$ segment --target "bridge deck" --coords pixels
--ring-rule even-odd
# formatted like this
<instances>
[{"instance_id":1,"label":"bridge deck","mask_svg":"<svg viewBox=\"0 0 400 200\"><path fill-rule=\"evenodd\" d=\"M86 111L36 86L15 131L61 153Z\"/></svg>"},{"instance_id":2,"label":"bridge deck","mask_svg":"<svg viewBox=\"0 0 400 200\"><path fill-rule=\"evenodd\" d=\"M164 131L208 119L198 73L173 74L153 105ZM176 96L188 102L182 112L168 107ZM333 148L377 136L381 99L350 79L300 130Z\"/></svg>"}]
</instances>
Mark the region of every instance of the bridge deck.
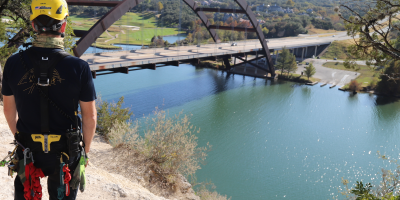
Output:
<instances>
[{"instance_id":1,"label":"bridge deck","mask_svg":"<svg viewBox=\"0 0 400 200\"><path fill-rule=\"evenodd\" d=\"M258 51L262 50L261 44L255 40L237 42L237 46L233 46L229 43L211 44L196 46L197 45L165 48L143 49L128 51L105 52L96 54L84 54L81 59L86 60L89 64L92 71L97 71L110 70L123 67L138 67L150 64L157 64L175 61L186 61L192 59L200 59L208 57L217 56L217 57L236 54L239 53L245 53ZM280 50L285 46L290 49L322 45L331 43L335 38L329 37L322 37L302 38L298 37L294 38L278 39L270 39L268 45L271 50Z\"/></svg>"}]
</instances>

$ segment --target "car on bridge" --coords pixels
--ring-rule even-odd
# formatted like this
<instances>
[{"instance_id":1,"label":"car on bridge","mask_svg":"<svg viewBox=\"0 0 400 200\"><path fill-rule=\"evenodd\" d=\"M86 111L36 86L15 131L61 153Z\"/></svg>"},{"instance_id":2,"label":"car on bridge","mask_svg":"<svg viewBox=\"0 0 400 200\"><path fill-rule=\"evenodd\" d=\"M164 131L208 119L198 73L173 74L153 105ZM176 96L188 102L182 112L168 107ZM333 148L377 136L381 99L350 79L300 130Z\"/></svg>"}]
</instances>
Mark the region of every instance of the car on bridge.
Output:
<instances>
[{"instance_id":1,"label":"car on bridge","mask_svg":"<svg viewBox=\"0 0 400 200\"><path fill-rule=\"evenodd\" d=\"M237 43L232 43L231 46L237 46Z\"/></svg>"}]
</instances>

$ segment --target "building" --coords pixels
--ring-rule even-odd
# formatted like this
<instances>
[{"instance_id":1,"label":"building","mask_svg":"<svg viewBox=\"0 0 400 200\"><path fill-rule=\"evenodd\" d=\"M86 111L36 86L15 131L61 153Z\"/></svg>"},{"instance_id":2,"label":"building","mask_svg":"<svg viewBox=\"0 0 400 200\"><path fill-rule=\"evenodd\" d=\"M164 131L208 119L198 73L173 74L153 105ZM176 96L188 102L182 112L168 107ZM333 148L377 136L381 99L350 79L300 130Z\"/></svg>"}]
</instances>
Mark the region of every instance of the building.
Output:
<instances>
[{"instance_id":1,"label":"building","mask_svg":"<svg viewBox=\"0 0 400 200\"><path fill-rule=\"evenodd\" d=\"M294 13L293 9L287 8L288 9L283 9L283 12L286 13Z\"/></svg>"},{"instance_id":2,"label":"building","mask_svg":"<svg viewBox=\"0 0 400 200\"><path fill-rule=\"evenodd\" d=\"M237 19L238 18L238 14L230 13L225 13L223 19L223 21L225 21L229 19L231 16L233 19Z\"/></svg>"},{"instance_id":3,"label":"building","mask_svg":"<svg viewBox=\"0 0 400 200\"><path fill-rule=\"evenodd\" d=\"M203 6L209 6L211 4L207 1L202 1L201 4Z\"/></svg>"},{"instance_id":4,"label":"building","mask_svg":"<svg viewBox=\"0 0 400 200\"><path fill-rule=\"evenodd\" d=\"M276 4L273 6L269 6L267 13L268 11L268 13L275 12L275 11L278 12L283 12L285 11L281 8L283 7L277 6Z\"/></svg>"},{"instance_id":5,"label":"building","mask_svg":"<svg viewBox=\"0 0 400 200\"><path fill-rule=\"evenodd\" d=\"M266 6L263 4L261 5L260 5L256 7L256 11L263 12L267 11L267 10L269 6L270 5Z\"/></svg>"},{"instance_id":6,"label":"building","mask_svg":"<svg viewBox=\"0 0 400 200\"><path fill-rule=\"evenodd\" d=\"M309 8L309 9L306 10L307 13L313 13L313 10Z\"/></svg>"}]
</instances>

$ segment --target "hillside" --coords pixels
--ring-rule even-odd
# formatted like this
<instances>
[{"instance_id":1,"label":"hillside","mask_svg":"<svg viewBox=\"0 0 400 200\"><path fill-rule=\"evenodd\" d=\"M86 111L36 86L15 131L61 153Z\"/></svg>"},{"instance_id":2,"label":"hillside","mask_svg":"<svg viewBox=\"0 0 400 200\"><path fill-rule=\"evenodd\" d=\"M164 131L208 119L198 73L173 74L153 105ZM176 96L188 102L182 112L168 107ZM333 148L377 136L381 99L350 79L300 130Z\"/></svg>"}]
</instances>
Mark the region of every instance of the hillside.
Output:
<instances>
[{"instance_id":1,"label":"hillside","mask_svg":"<svg viewBox=\"0 0 400 200\"><path fill-rule=\"evenodd\" d=\"M132 172L128 178L128 175L122 176L122 169L118 168L118 163L115 159L119 157L113 153L117 154L109 144L105 143L103 139L100 136L96 135L92 144L92 148L90 154L91 163L86 170L86 189L83 193L79 192L76 200L125 199L129 200L138 199L156 200L179 199L191 199L196 200L200 197L195 196L193 190L189 186L188 192L185 194L170 193L166 194L149 184L149 177L152 177L145 168L140 168L140 164L124 167ZM0 105L0 139L1 143L0 148L0 156L2 160L7 152L11 150L15 147L9 143L13 141L13 136L9 130L3 114L3 107ZM8 176L7 176L7 167L0 167L0 200L14 200L14 191L13 187L14 179ZM45 185L47 185L47 179L42 179L41 184L43 188L43 200L47 200L49 199ZM155 195L154 193L164 194L169 196L167 198ZM151 188L152 192L151 192L146 188ZM117 166L117 168L113 168L113 166Z\"/></svg>"}]
</instances>

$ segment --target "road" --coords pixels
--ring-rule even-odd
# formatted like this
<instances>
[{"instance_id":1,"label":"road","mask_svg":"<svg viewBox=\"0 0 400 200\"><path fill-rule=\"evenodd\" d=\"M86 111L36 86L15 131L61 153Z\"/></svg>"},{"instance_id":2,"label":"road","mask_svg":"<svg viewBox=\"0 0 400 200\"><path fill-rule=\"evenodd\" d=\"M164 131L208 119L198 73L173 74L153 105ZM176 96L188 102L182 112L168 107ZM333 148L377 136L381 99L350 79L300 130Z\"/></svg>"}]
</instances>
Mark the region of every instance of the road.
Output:
<instances>
[{"instance_id":1,"label":"road","mask_svg":"<svg viewBox=\"0 0 400 200\"><path fill-rule=\"evenodd\" d=\"M313 77L320 79L321 79L320 83L327 83L331 85L336 85L339 87L343 86L347 84L353 79L357 78L360 74L361 73L355 73L355 72L336 69L328 68L323 66L324 63L329 62L344 62L342 61L336 60L314 59L307 59L303 61L306 62L313 63L313 65L316 69L316 73ZM302 74L300 73L306 69L304 68L308 65L302 64L304 65L299 65L297 70L296 73L298 74ZM365 65L365 61L357 61L357 64L361 64Z\"/></svg>"},{"instance_id":2,"label":"road","mask_svg":"<svg viewBox=\"0 0 400 200\"><path fill-rule=\"evenodd\" d=\"M258 40L249 40L237 42L237 46L233 46L229 43L211 44L196 46L197 45L175 47L171 47L167 49L162 48L148 49L143 49L132 51L125 51L111 52L96 54L84 54L81 58L89 63L92 71L116 68L121 67L139 66L145 64L156 63L160 63L168 61L179 60L194 58L199 58L211 56L218 56L226 54L231 54L241 52L247 52L256 51L262 48ZM341 40L350 39L345 32L337 32L335 37L318 35L312 36L304 35L300 37L294 37L274 39L268 39L268 49L279 50L286 46L288 48L296 48L326 44L328 44L335 40Z\"/></svg>"}]
</instances>

